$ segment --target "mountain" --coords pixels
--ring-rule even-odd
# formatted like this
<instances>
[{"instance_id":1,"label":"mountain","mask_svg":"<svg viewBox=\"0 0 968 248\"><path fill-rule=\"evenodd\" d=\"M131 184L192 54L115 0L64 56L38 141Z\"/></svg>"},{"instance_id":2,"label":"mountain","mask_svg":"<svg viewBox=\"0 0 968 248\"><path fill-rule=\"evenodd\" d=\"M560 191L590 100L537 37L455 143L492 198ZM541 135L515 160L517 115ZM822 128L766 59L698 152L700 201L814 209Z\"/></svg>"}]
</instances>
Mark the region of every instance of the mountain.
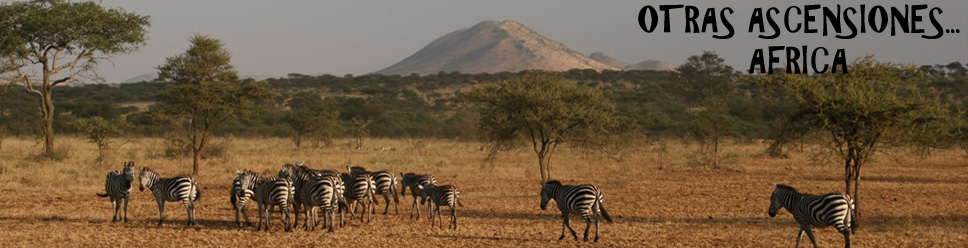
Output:
<instances>
[{"instance_id":1,"label":"mountain","mask_svg":"<svg viewBox=\"0 0 968 248\"><path fill-rule=\"evenodd\" d=\"M623 70L644 70L665 71L673 71L677 70L677 67L662 61L654 60L646 60L641 62L623 67Z\"/></svg>"},{"instance_id":2,"label":"mountain","mask_svg":"<svg viewBox=\"0 0 968 248\"><path fill-rule=\"evenodd\" d=\"M605 69L618 70L619 68L605 64L587 57L558 42L545 37L515 21L507 20L505 21L483 21L471 27L454 31L435 40L412 55L393 65L375 72L377 74L396 74L407 75L412 73L423 74L432 74L442 71L446 72L479 73L514 72L533 69L555 71L562 71L576 68L601 70Z\"/></svg>"},{"instance_id":3,"label":"mountain","mask_svg":"<svg viewBox=\"0 0 968 248\"><path fill-rule=\"evenodd\" d=\"M156 72L152 72L154 73L146 73L121 81L121 83L134 83L138 82L149 81L149 82L154 80L158 78L158 73Z\"/></svg>"},{"instance_id":4,"label":"mountain","mask_svg":"<svg viewBox=\"0 0 968 248\"><path fill-rule=\"evenodd\" d=\"M601 52L596 52L589 55L589 58L607 65L618 68L623 68L629 65L629 64L623 61L619 60Z\"/></svg>"}]
</instances>

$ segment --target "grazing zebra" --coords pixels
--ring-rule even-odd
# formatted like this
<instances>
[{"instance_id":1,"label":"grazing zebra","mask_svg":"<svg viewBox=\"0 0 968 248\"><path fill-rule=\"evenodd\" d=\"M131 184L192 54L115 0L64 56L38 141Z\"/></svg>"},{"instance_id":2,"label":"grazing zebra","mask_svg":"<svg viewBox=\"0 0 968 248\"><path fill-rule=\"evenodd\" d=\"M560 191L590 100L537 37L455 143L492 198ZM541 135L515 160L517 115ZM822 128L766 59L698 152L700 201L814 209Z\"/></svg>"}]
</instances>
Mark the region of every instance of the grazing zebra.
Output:
<instances>
[{"instance_id":1,"label":"grazing zebra","mask_svg":"<svg viewBox=\"0 0 968 248\"><path fill-rule=\"evenodd\" d=\"M121 201L124 200L124 211L123 222L127 224L127 215L128 203L131 191L131 184L133 180L133 176L134 162L123 162L124 169L120 171L118 169L107 174L104 194L97 193L97 196L102 197L109 197L114 207L114 215L111 222L116 222L121 205Z\"/></svg>"},{"instance_id":2,"label":"grazing zebra","mask_svg":"<svg viewBox=\"0 0 968 248\"><path fill-rule=\"evenodd\" d=\"M440 186L434 185L419 185L418 188L423 196L420 203L423 205L428 198L432 201L434 206L428 203L428 210L431 221L431 226L433 229L433 225L435 216L440 218L440 227L442 228L443 217L440 214L440 206L445 205L450 208L452 220L449 224L448 228L453 227L456 231L457 227L456 206L459 205L463 207L462 203L459 200L459 192L456 187L449 185L444 185Z\"/></svg>"},{"instance_id":3,"label":"grazing zebra","mask_svg":"<svg viewBox=\"0 0 968 248\"><path fill-rule=\"evenodd\" d=\"M341 174L343 180L347 187L344 192L345 204L347 206L346 210L351 213L350 216L353 220L357 203L361 204L363 211L360 217L362 222L367 211L373 204L373 193L375 189L375 184L372 178L369 174L363 173L354 178L347 174ZM369 222L370 218L365 221Z\"/></svg>"},{"instance_id":4,"label":"grazing zebra","mask_svg":"<svg viewBox=\"0 0 968 248\"><path fill-rule=\"evenodd\" d=\"M243 174L241 180L241 188L253 188L253 194L252 198L258 204L260 214L258 230L263 230L263 223L265 227L264 230L268 231L271 220L271 209L275 206L279 206L282 212L282 216L285 232L291 231L289 214L290 198L293 194L294 189L287 173L285 172L280 172L281 177L262 177L255 174Z\"/></svg>"},{"instance_id":5,"label":"grazing zebra","mask_svg":"<svg viewBox=\"0 0 968 248\"><path fill-rule=\"evenodd\" d=\"M784 185L775 185L774 190L771 196L771 204L768 211L769 217L775 217L778 211L782 208L786 208L793 216L800 226L797 238L797 247L805 230L815 248L817 244L810 228L811 226L820 228L832 225L844 236L845 242L845 247L850 247L850 241L851 227L853 223L853 203L851 199L848 195L840 193L830 193L823 195L818 195L802 194L798 192L792 187Z\"/></svg>"},{"instance_id":6,"label":"grazing zebra","mask_svg":"<svg viewBox=\"0 0 968 248\"><path fill-rule=\"evenodd\" d=\"M164 206L165 202L181 201L185 205L187 212L188 220L187 222L189 226L196 225L195 212L195 203L200 197L200 193L195 179L190 176L179 176L171 178L162 178L157 173L146 167L141 167L139 174L139 179L141 184L138 190L143 191L145 187L149 188L155 197L159 208L159 220L158 225L161 226L164 218Z\"/></svg>"},{"instance_id":7,"label":"grazing zebra","mask_svg":"<svg viewBox=\"0 0 968 248\"><path fill-rule=\"evenodd\" d=\"M563 221L562 233L558 240L565 238L565 228L569 229L577 242L577 235L570 225L569 214L581 215L586 220L586 228L584 234L584 241L588 241L588 236L591 225L591 220L594 216L596 229L594 242L597 242L599 238L599 214L610 222L613 222L602 204L603 194L598 188L590 184L575 185L562 185L558 180L551 180L544 184L541 191L541 198L540 209L545 210L550 200L554 199L562 215Z\"/></svg>"},{"instance_id":8,"label":"grazing zebra","mask_svg":"<svg viewBox=\"0 0 968 248\"><path fill-rule=\"evenodd\" d=\"M237 171L238 176L234 179L230 197L230 201L235 211L235 222L238 226L242 226L239 217L240 211L244 219L246 225L251 225L245 209L245 205L249 199L251 199L254 193L252 188L254 185L251 181L248 185L248 188L243 188L242 185L243 174L250 174L255 175L255 173L248 170ZM249 179L253 179L255 177L248 177Z\"/></svg>"},{"instance_id":9,"label":"grazing zebra","mask_svg":"<svg viewBox=\"0 0 968 248\"><path fill-rule=\"evenodd\" d=\"M396 214L399 214L398 207L398 197L395 193L398 181L396 175L386 170L371 173L376 187L375 194L382 195L384 199L386 204L385 209L383 214L387 215L390 202L390 196L392 195Z\"/></svg>"},{"instance_id":10,"label":"grazing zebra","mask_svg":"<svg viewBox=\"0 0 968 248\"><path fill-rule=\"evenodd\" d=\"M353 166L355 167L347 167L347 171L349 171L349 173L350 177L355 178L363 174L370 174L370 172L365 169L365 168L357 166Z\"/></svg>"},{"instance_id":11,"label":"grazing zebra","mask_svg":"<svg viewBox=\"0 0 968 248\"><path fill-rule=\"evenodd\" d=\"M401 174L401 196L405 196L406 190L409 188L411 191L411 195L413 199L410 216L411 220L414 216L414 210L417 209L416 213L416 217L419 218L420 211L417 208L417 198L421 196L420 192L417 188L422 185L424 186L429 185L436 185L436 179L431 175L418 175L413 173Z\"/></svg>"}]
</instances>

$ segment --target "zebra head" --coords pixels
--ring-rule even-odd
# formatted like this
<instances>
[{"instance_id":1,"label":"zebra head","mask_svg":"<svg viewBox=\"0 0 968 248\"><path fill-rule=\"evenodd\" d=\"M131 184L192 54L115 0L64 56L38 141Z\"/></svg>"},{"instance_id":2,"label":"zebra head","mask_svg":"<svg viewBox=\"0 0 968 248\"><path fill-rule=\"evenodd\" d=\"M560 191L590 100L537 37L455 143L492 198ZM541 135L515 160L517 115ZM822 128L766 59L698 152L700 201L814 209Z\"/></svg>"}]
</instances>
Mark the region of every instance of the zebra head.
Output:
<instances>
[{"instance_id":1,"label":"zebra head","mask_svg":"<svg viewBox=\"0 0 968 248\"><path fill-rule=\"evenodd\" d=\"M420 193L421 197L420 204L423 205L426 203L426 199L428 199L431 195L431 193L435 190L437 186L432 184L426 184L428 185L421 184L417 186L417 189Z\"/></svg>"},{"instance_id":2,"label":"zebra head","mask_svg":"<svg viewBox=\"0 0 968 248\"><path fill-rule=\"evenodd\" d=\"M240 190L249 189L250 189L254 188L255 184L255 182L258 178L258 176L253 172L246 170L245 171L239 172L238 173L238 179L240 183ZM240 193L242 192L236 192L238 193L236 194Z\"/></svg>"},{"instance_id":3,"label":"zebra head","mask_svg":"<svg viewBox=\"0 0 968 248\"><path fill-rule=\"evenodd\" d=\"M154 184L155 182L158 178L158 174L146 167L142 167L139 172L139 180L141 185L139 187L139 191L143 191L146 187L151 188Z\"/></svg>"},{"instance_id":4,"label":"zebra head","mask_svg":"<svg viewBox=\"0 0 968 248\"><path fill-rule=\"evenodd\" d=\"M554 180L550 180L543 185L541 192L541 198L540 207L542 210L546 210L548 204L553 198L554 193L561 185L560 181Z\"/></svg>"},{"instance_id":5,"label":"zebra head","mask_svg":"<svg viewBox=\"0 0 968 248\"><path fill-rule=\"evenodd\" d=\"M784 202L789 198L791 194L796 193L796 190L789 186L784 185L775 185L773 192L771 195L771 203L769 208L768 213L770 217L775 217L778 212L783 206Z\"/></svg>"},{"instance_id":6,"label":"zebra head","mask_svg":"<svg viewBox=\"0 0 968 248\"><path fill-rule=\"evenodd\" d=\"M122 175L123 175L125 180L129 182L133 181L133 174L134 166L135 166L133 161L129 161L131 162L123 162L124 167L122 171Z\"/></svg>"}]
</instances>

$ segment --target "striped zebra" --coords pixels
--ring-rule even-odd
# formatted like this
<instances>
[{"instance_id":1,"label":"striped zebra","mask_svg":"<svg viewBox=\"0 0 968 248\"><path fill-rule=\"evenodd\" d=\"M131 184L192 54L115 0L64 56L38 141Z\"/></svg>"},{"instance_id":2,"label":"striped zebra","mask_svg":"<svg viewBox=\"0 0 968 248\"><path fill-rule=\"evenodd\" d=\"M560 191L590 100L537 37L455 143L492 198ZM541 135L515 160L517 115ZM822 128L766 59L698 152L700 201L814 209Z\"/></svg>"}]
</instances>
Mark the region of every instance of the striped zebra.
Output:
<instances>
[{"instance_id":1,"label":"striped zebra","mask_svg":"<svg viewBox=\"0 0 968 248\"><path fill-rule=\"evenodd\" d=\"M116 222L121 205L121 201L124 200L124 211L123 222L127 224L127 212L131 189L131 185L133 181L133 177L134 161L130 162L123 162L123 170L116 170L107 174L104 194L97 193L97 196L102 197L109 197L114 207L114 215L111 223Z\"/></svg>"},{"instance_id":2,"label":"striped zebra","mask_svg":"<svg viewBox=\"0 0 968 248\"><path fill-rule=\"evenodd\" d=\"M252 199L258 204L259 210L259 225L256 230L263 230L268 231L271 221L271 209L275 206L279 206L282 213L282 219L286 233L291 231L289 211L290 202L290 198L293 194L294 190L288 174L280 171L281 177L264 177L254 174L243 174L241 181L241 188L253 188L253 194Z\"/></svg>"},{"instance_id":3,"label":"striped zebra","mask_svg":"<svg viewBox=\"0 0 968 248\"><path fill-rule=\"evenodd\" d=\"M303 197L298 193L304 188L308 186L310 181L314 174L314 171L305 166L302 162L285 163L282 167L279 177L283 177L283 175L287 175L291 181L295 192L289 199L294 215L292 226L294 228L298 226L299 213L305 211L301 208L305 202ZM308 225L305 222L304 225Z\"/></svg>"},{"instance_id":4,"label":"striped zebra","mask_svg":"<svg viewBox=\"0 0 968 248\"><path fill-rule=\"evenodd\" d=\"M411 195L413 198L411 209L410 218L412 219L414 216L414 211L416 208L416 217L419 218L420 211L417 208L417 202L418 197L421 197L420 191L417 188L422 185L424 186L429 185L436 185L436 179L431 175L418 175L413 173L401 174L401 196L405 196L407 189L411 189Z\"/></svg>"},{"instance_id":5,"label":"striped zebra","mask_svg":"<svg viewBox=\"0 0 968 248\"><path fill-rule=\"evenodd\" d=\"M230 197L230 201L235 211L235 222L238 226L242 226L239 217L240 211L244 219L245 225L250 226L250 221L246 213L245 206L248 200L251 199L254 193L252 187L253 185L250 181L248 189L242 187L243 174L250 174L255 175L255 173L248 170L243 171L236 171L237 175L233 182L233 186ZM255 177L247 177L251 179Z\"/></svg>"},{"instance_id":6,"label":"striped zebra","mask_svg":"<svg viewBox=\"0 0 968 248\"><path fill-rule=\"evenodd\" d=\"M351 219L354 219L353 213L354 215L358 203L362 206L363 212L361 213L360 220L363 221L366 213L373 204L373 194L375 190L375 184L372 178L369 174L363 173L354 178L347 174L341 174L343 180L346 185L346 189L344 194L346 209L350 214ZM366 219L367 223L371 219Z\"/></svg>"},{"instance_id":7,"label":"striped zebra","mask_svg":"<svg viewBox=\"0 0 968 248\"><path fill-rule=\"evenodd\" d=\"M459 199L459 192L457 188L451 185L445 185L439 186L431 184L432 185L419 185L418 188L422 194L421 204L424 204L428 198L432 201L433 205L432 207L428 202L428 214L431 220L431 226L433 229L434 218L437 217L440 219L440 226L442 229L443 218L440 214L440 207L443 205L450 207L452 220L449 224L448 228L452 227L457 231L457 225L456 206L463 206Z\"/></svg>"},{"instance_id":8,"label":"striped zebra","mask_svg":"<svg viewBox=\"0 0 968 248\"><path fill-rule=\"evenodd\" d=\"M164 208L165 202L171 202L180 201L185 205L187 212L188 220L187 222L188 226L196 225L195 212L195 203L200 197L200 193L195 179L190 176L179 176L171 178L162 178L157 173L146 167L141 167L139 174L139 179L141 184L138 190L143 191L145 187L149 188L155 197L159 208L159 219L158 226L162 225L164 217Z\"/></svg>"},{"instance_id":9,"label":"striped zebra","mask_svg":"<svg viewBox=\"0 0 968 248\"><path fill-rule=\"evenodd\" d=\"M313 231L318 223L317 208L321 208L326 216L325 222L324 226L328 227L328 232L332 232L335 219L335 210L338 206L342 197L344 186L341 178L337 176L336 177L324 175L321 173L316 173L296 194L302 196L305 213L305 225L304 230L308 230L311 222Z\"/></svg>"},{"instance_id":10,"label":"striped zebra","mask_svg":"<svg viewBox=\"0 0 968 248\"><path fill-rule=\"evenodd\" d=\"M793 216L795 220L799 223L800 227L797 237L797 247L805 230L813 245L818 247L810 227L816 227L820 228L832 225L844 236L845 242L845 247L850 247L850 241L851 227L854 221L853 214L853 202L848 195L840 193L830 193L823 195L818 195L802 194L792 187L785 185L775 185L771 198L771 203L768 211L769 217L775 217L778 211L782 208L786 208Z\"/></svg>"},{"instance_id":11,"label":"striped zebra","mask_svg":"<svg viewBox=\"0 0 968 248\"><path fill-rule=\"evenodd\" d=\"M397 187L398 181L396 175L386 170L375 172L371 174L373 179L375 183L375 194L382 195L385 201L385 209L383 214L386 215L390 204L390 198L392 194L392 196L396 214L399 214L398 206L399 202L398 197L395 192Z\"/></svg>"},{"instance_id":12,"label":"striped zebra","mask_svg":"<svg viewBox=\"0 0 968 248\"><path fill-rule=\"evenodd\" d=\"M565 238L565 228L569 229L577 242L577 235L570 225L569 214L581 215L586 220L586 228L584 234L584 241L588 241L588 236L591 225L591 220L594 216L596 229L594 242L597 242L599 238L599 229L600 215L609 222L613 222L602 204L603 194L596 186L590 184L574 185L562 185L558 180L551 180L544 184L541 191L541 198L540 208L545 211L549 202L552 198L556 203L561 213L563 221L562 233L558 240Z\"/></svg>"}]
</instances>

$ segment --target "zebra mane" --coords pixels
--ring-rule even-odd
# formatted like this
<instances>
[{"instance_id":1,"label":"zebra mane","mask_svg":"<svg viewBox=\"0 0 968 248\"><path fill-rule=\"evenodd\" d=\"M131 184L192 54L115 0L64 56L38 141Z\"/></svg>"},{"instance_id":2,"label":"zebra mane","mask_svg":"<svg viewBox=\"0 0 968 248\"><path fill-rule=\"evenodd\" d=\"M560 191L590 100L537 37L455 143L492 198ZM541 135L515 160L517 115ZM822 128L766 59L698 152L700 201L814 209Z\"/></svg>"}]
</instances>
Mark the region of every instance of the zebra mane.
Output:
<instances>
[{"instance_id":1,"label":"zebra mane","mask_svg":"<svg viewBox=\"0 0 968 248\"><path fill-rule=\"evenodd\" d=\"M790 190L794 191L794 192L798 191L796 189L790 186L783 184L777 184L776 186L775 184L775 189Z\"/></svg>"},{"instance_id":2,"label":"zebra mane","mask_svg":"<svg viewBox=\"0 0 968 248\"><path fill-rule=\"evenodd\" d=\"M563 184L560 181L556 180L550 180L544 184L552 184L560 186Z\"/></svg>"}]
</instances>

